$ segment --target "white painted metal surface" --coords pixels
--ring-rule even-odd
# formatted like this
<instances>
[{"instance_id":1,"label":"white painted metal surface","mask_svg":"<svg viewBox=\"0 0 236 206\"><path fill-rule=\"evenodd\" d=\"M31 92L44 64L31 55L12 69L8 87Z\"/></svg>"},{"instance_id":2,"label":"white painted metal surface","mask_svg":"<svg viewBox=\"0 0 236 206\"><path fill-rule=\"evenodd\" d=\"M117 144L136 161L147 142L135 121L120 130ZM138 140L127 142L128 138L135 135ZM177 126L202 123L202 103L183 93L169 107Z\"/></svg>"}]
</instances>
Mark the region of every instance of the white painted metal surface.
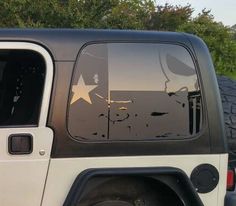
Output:
<instances>
[{"instance_id":1,"label":"white painted metal surface","mask_svg":"<svg viewBox=\"0 0 236 206\"><path fill-rule=\"evenodd\" d=\"M36 51L42 55L46 64L46 77L42 103L38 127L30 128L0 128L0 206L37 206L41 204L42 196L43 192L48 168L53 136L52 130L46 127L46 123L53 75L53 63L51 58L47 51L40 46L31 43L19 42L0 42L0 49L23 49ZM8 152L8 137L12 134L20 134L22 133L32 134L33 138L33 152L28 155L10 155ZM45 154L40 156L39 152L40 150L44 150Z\"/></svg>"},{"instance_id":2,"label":"white painted metal surface","mask_svg":"<svg viewBox=\"0 0 236 206\"><path fill-rule=\"evenodd\" d=\"M200 198L201 198L205 206L223 206L223 203L226 190L226 176L228 156L226 153L222 155L181 155L173 156L147 156L125 157L111 157L89 158L79 158L57 159L51 159L51 161L48 175L48 179L46 184L45 193L42 206L57 206L62 205L66 197L73 182L79 173L87 169L92 168L119 168L128 167L126 168L135 167L163 167L167 166L179 168L185 172L189 176L194 168L198 165L208 163L213 165L219 170L220 176L220 181L218 185L212 192L205 194L200 194Z\"/></svg>"}]
</instances>

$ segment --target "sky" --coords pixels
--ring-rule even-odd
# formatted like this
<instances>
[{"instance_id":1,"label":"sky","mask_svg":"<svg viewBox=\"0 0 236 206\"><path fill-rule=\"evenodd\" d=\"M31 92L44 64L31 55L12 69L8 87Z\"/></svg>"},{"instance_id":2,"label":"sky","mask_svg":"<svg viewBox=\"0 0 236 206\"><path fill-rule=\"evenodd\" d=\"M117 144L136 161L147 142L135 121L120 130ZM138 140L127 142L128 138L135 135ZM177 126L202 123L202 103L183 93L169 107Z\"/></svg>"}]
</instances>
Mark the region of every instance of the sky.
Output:
<instances>
[{"instance_id":1,"label":"sky","mask_svg":"<svg viewBox=\"0 0 236 206\"><path fill-rule=\"evenodd\" d=\"M169 3L173 5L179 5L184 6L188 4L188 3L191 4L195 11L194 12L194 16L201 12L202 9L207 8L205 9L210 9L212 14L214 15L216 21L221 22L226 25L229 26L233 26L236 22L236 0L156 0L156 3L162 5L166 3Z\"/></svg>"}]
</instances>

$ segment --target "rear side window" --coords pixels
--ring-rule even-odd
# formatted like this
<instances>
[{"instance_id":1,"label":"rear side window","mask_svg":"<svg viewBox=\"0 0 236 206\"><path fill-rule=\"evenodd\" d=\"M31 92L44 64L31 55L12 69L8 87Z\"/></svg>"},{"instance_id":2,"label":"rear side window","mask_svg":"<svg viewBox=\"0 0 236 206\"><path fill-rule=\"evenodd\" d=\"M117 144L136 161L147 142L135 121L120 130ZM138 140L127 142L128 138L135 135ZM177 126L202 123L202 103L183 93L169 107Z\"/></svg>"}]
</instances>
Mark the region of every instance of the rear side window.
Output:
<instances>
[{"instance_id":1,"label":"rear side window","mask_svg":"<svg viewBox=\"0 0 236 206\"><path fill-rule=\"evenodd\" d=\"M182 139L196 134L200 131L202 123L202 109L200 92L197 75L193 61L188 51L183 47L178 45L160 44L130 43L109 43L105 44L94 44L86 46L82 51L77 62L72 81L69 103L68 116L68 129L71 135L79 140L90 141L135 140L153 140L173 138Z\"/></svg>"}]
</instances>

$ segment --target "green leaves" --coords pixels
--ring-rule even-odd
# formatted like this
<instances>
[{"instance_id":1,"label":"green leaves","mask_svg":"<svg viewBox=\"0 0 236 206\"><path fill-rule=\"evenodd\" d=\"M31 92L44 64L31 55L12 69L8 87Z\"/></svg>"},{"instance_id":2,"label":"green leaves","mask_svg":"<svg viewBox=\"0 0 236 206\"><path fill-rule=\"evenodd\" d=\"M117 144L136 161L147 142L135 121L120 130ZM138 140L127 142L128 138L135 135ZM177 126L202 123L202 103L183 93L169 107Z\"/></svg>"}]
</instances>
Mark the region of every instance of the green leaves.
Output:
<instances>
[{"instance_id":1,"label":"green leaves","mask_svg":"<svg viewBox=\"0 0 236 206\"><path fill-rule=\"evenodd\" d=\"M180 25L181 25L190 21L192 19L190 18L193 12L193 7L192 9L190 5L184 6L175 6L167 4L163 5L165 6L158 6L156 7L156 11L152 13L151 18L148 23L147 26L148 29L155 30L174 31L176 31Z\"/></svg>"},{"instance_id":2,"label":"green leaves","mask_svg":"<svg viewBox=\"0 0 236 206\"><path fill-rule=\"evenodd\" d=\"M147 21L150 17L155 8L153 0L69 0L65 1L59 0L37 0L33 1L27 0L7 0L3 1L0 1L0 27L31 27L29 28L48 27L85 28L108 28L131 29L144 29Z\"/></svg>"},{"instance_id":3,"label":"green leaves","mask_svg":"<svg viewBox=\"0 0 236 206\"><path fill-rule=\"evenodd\" d=\"M148 0L143 1L137 0L124 0L122 1L117 1L117 2L116 6L112 8L110 13L105 17L107 17L106 22L106 28L128 29L145 29L146 25L146 24L151 16L151 14L154 10L155 9L154 4L152 1Z\"/></svg>"},{"instance_id":4,"label":"green leaves","mask_svg":"<svg viewBox=\"0 0 236 206\"><path fill-rule=\"evenodd\" d=\"M4 1L0 1L0 27L18 27L23 28L28 27L32 28L47 27L58 27L63 26L63 18L62 13L63 15L62 2L55 0L45 1L47 0L37 0L33 1L27 0L8 0Z\"/></svg>"},{"instance_id":5,"label":"green leaves","mask_svg":"<svg viewBox=\"0 0 236 206\"><path fill-rule=\"evenodd\" d=\"M212 57L217 73L223 74L236 71L236 42L233 38L233 34L229 28L225 26L221 23L214 21L214 17L210 13L210 11L203 10L197 17L188 22L181 25L178 29L178 31L181 31L194 34L202 38L206 43L211 53Z\"/></svg>"}]
</instances>

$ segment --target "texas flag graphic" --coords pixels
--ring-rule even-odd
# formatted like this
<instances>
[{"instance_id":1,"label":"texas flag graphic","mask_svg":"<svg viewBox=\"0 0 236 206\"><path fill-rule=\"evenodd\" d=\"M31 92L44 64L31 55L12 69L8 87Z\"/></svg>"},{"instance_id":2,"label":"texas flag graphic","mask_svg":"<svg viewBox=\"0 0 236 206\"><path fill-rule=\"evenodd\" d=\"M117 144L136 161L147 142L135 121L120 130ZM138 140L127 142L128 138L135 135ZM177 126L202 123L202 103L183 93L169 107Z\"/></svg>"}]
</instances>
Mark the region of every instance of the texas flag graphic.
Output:
<instances>
[{"instance_id":1,"label":"texas flag graphic","mask_svg":"<svg viewBox=\"0 0 236 206\"><path fill-rule=\"evenodd\" d=\"M173 46L149 44L139 44L112 43L108 44L93 44L85 47L81 53L76 66L71 89L69 114L68 117L68 128L71 135L76 138L87 141L112 140L147 140L170 137L176 138L193 134L199 129L201 118L200 96L196 74L190 55L186 58L185 49L179 46ZM174 56L176 49L179 56ZM179 60L184 57L184 62Z\"/></svg>"}]
</instances>

